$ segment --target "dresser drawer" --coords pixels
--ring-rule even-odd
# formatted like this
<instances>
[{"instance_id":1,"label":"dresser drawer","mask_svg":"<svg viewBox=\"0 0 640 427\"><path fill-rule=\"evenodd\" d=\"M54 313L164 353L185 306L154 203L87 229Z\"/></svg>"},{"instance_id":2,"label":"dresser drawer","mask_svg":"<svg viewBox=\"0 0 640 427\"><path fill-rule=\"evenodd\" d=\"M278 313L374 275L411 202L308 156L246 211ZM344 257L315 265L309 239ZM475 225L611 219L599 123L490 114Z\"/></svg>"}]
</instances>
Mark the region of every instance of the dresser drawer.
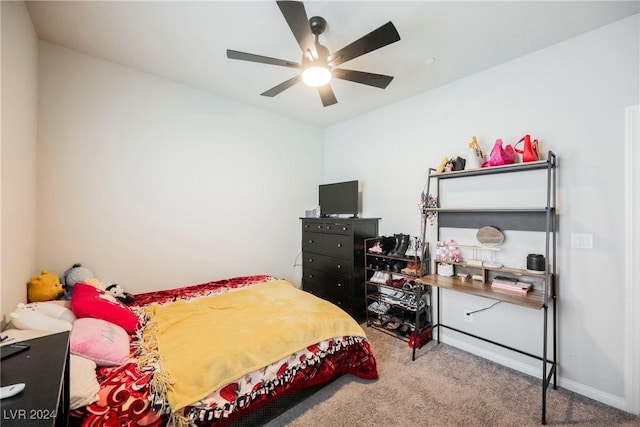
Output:
<instances>
[{"instance_id":1,"label":"dresser drawer","mask_svg":"<svg viewBox=\"0 0 640 427\"><path fill-rule=\"evenodd\" d=\"M348 235L308 232L303 232L302 239L302 248L303 252L311 252L321 254L332 255L338 257L343 257L349 259L353 258L353 244L352 237Z\"/></svg>"},{"instance_id":2,"label":"dresser drawer","mask_svg":"<svg viewBox=\"0 0 640 427\"><path fill-rule=\"evenodd\" d=\"M348 223L340 223L328 221L326 222L312 222L308 221L303 223L303 232L309 231L310 232L351 235L353 229L352 224Z\"/></svg>"},{"instance_id":3,"label":"dresser drawer","mask_svg":"<svg viewBox=\"0 0 640 427\"><path fill-rule=\"evenodd\" d=\"M302 286L306 291L308 286L311 289L321 289L325 293L338 296L349 295L353 295L353 279L349 277L341 276L335 274L325 273L327 272L311 269L304 270L304 275L302 279Z\"/></svg>"},{"instance_id":4,"label":"dresser drawer","mask_svg":"<svg viewBox=\"0 0 640 427\"><path fill-rule=\"evenodd\" d=\"M329 222L324 224L324 228L326 233L339 234L351 235L352 229L352 225L344 223L331 223Z\"/></svg>"},{"instance_id":5,"label":"dresser drawer","mask_svg":"<svg viewBox=\"0 0 640 427\"><path fill-rule=\"evenodd\" d=\"M353 278L336 275L313 269L305 269L302 280L303 290L311 292L321 297L332 300L338 299L349 300L353 297L354 292L353 285Z\"/></svg>"},{"instance_id":6,"label":"dresser drawer","mask_svg":"<svg viewBox=\"0 0 640 427\"><path fill-rule=\"evenodd\" d=\"M352 262L348 259L332 257L311 252L303 252L303 268L305 272L309 269L319 270L327 273L345 276L351 276L352 272Z\"/></svg>"}]
</instances>

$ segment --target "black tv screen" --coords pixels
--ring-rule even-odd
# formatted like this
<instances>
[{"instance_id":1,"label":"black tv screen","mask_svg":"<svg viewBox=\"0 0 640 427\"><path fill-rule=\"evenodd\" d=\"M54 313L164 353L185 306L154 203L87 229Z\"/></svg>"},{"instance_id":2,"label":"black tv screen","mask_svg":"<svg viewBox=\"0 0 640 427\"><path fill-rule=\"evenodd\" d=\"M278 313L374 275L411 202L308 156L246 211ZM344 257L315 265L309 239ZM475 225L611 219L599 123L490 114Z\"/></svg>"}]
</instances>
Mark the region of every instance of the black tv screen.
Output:
<instances>
[{"instance_id":1,"label":"black tv screen","mask_svg":"<svg viewBox=\"0 0 640 427\"><path fill-rule=\"evenodd\" d=\"M344 182L319 185L319 203L321 215L325 217L331 215L350 214L357 218L358 210L358 180Z\"/></svg>"}]
</instances>

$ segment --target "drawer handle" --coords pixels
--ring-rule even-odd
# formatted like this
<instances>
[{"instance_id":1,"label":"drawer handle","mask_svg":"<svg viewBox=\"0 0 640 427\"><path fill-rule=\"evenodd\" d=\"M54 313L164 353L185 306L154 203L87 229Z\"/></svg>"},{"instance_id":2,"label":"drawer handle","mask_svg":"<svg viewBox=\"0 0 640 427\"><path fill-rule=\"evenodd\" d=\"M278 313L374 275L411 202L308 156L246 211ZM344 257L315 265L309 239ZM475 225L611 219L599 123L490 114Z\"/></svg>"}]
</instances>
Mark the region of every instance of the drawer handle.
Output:
<instances>
[{"instance_id":1,"label":"drawer handle","mask_svg":"<svg viewBox=\"0 0 640 427\"><path fill-rule=\"evenodd\" d=\"M338 269L341 269L341 265L339 263L337 266Z\"/></svg>"},{"instance_id":2,"label":"drawer handle","mask_svg":"<svg viewBox=\"0 0 640 427\"><path fill-rule=\"evenodd\" d=\"M337 286L340 287L342 286L341 283L338 283Z\"/></svg>"},{"instance_id":3,"label":"drawer handle","mask_svg":"<svg viewBox=\"0 0 640 427\"><path fill-rule=\"evenodd\" d=\"M313 263L313 259L311 258L307 261L311 263L312 261Z\"/></svg>"},{"instance_id":4,"label":"drawer handle","mask_svg":"<svg viewBox=\"0 0 640 427\"><path fill-rule=\"evenodd\" d=\"M343 231L347 231L347 227L343 227Z\"/></svg>"},{"instance_id":5,"label":"drawer handle","mask_svg":"<svg viewBox=\"0 0 640 427\"><path fill-rule=\"evenodd\" d=\"M326 229L329 230L333 227L330 226L327 226Z\"/></svg>"},{"instance_id":6,"label":"drawer handle","mask_svg":"<svg viewBox=\"0 0 640 427\"><path fill-rule=\"evenodd\" d=\"M305 224L305 228L309 228L310 226L307 224Z\"/></svg>"},{"instance_id":7,"label":"drawer handle","mask_svg":"<svg viewBox=\"0 0 640 427\"><path fill-rule=\"evenodd\" d=\"M312 278L314 277L313 274L308 274L310 275L307 277Z\"/></svg>"},{"instance_id":8,"label":"drawer handle","mask_svg":"<svg viewBox=\"0 0 640 427\"><path fill-rule=\"evenodd\" d=\"M337 304L339 306L341 306L341 301L338 301Z\"/></svg>"},{"instance_id":9,"label":"drawer handle","mask_svg":"<svg viewBox=\"0 0 640 427\"><path fill-rule=\"evenodd\" d=\"M342 244L338 243L337 246L339 248L343 247L342 246Z\"/></svg>"},{"instance_id":10,"label":"drawer handle","mask_svg":"<svg viewBox=\"0 0 640 427\"><path fill-rule=\"evenodd\" d=\"M317 228L320 229L323 227L320 225L318 225Z\"/></svg>"},{"instance_id":11,"label":"drawer handle","mask_svg":"<svg viewBox=\"0 0 640 427\"><path fill-rule=\"evenodd\" d=\"M311 238L308 242L311 244L314 242Z\"/></svg>"}]
</instances>

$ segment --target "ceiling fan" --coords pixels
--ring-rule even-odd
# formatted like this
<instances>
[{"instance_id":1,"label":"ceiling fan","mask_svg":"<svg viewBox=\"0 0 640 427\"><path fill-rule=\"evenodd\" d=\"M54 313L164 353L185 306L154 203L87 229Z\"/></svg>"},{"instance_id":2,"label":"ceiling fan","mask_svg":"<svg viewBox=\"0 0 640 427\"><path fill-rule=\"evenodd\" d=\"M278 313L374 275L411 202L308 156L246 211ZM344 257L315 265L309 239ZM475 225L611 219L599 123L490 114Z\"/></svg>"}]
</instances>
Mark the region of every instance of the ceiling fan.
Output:
<instances>
[{"instance_id":1,"label":"ceiling fan","mask_svg":"<svg viewBox=\"0 0 640 427\"><path fill-rule=\"evenodd\" d=\"M324 107L336 104L337 100L329 83L332 77L385 89L392 80L392 76L378 74L346 69L336 67L346 62L400 40L400 36L392 22L387 23L350 44L332 53L326 47L319 43L319 35L323 33L326 27L326 21L322 17L314 16L308 19L303 2L294 1L276 1L302 51L301 63L227 49L227 58L300 69L301 73L260 94L264 96L273 97L303 80L308 85L317 88Z\"/></svg>"}]
</instances>

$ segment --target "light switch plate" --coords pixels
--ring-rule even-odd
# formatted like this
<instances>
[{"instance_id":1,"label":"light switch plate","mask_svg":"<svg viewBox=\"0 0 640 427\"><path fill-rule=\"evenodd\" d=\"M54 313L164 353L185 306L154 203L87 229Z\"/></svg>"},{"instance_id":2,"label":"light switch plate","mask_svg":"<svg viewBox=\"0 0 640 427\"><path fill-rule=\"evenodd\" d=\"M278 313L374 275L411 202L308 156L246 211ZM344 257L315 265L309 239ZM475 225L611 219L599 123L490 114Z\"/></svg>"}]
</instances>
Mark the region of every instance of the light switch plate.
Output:
<instances>
[{"instance_id":1,"label":"light switch plate","mask_svg":"<svg viewBox=\"0 0 640 427\"><path fill-rule=\"evenodd\" d=\"M571 247L581 249L593 249L593 234L583 234L571 233Z\"/></svg>"}]
</instances>

